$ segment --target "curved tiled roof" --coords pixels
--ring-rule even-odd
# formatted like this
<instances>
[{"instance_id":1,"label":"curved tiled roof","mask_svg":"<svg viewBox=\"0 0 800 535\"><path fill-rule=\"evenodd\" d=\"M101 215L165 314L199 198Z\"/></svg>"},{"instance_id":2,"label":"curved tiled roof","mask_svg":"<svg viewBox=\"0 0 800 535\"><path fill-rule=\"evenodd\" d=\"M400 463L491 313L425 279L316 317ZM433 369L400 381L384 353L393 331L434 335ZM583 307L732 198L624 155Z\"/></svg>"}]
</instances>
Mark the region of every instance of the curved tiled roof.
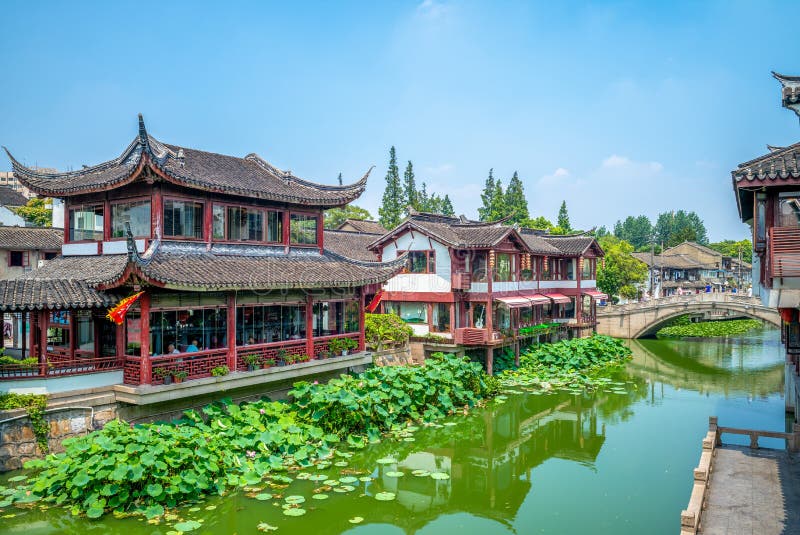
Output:
<instances>
[{"instance_id":1,"label":"curved tiled roof","mask_svg":"<svg viewBox=\"0 0 800 535\"><path fill-rule=\"evenodd\" d=\"M18 179L31 190L44 195L62 197L102 190L132 182L147 165L165 180L181 185L205 191L243 196L292 204L310 205L327 208L344 205L358 198L364 190L371 169L356 183L345 186L323 185L298 178L289 171L283 171L273 166L254 153L241 158L164 144L148 134L140 114L138 136L119 157L101 164L74 171L59 173L47 173L25 167L6 150Z\"/></svg>"},{"instance_id":2,"label":"curved tiled roof","mask_svg":"<svg viewBox=\"0 0 800 535\"><path fill-rule=\"evenodd\" d=\"M60 250L63 242L63 232L61 229L34 227L0 226L0 248L23 250Z\"/></svg>"},{"instance_id":3,"label":"curved tiled roof","mask_svg":"<svg viewBox=\"0 0 800 535\"><path fill-rule=\"evenodd\" d=\"M548 235L543 238L551 245L558 249L562 254L569 255L581 255L597 241L591 236L586 235L572 236L560 236Z\"/></svg>"},{"instance_id":4,"label":"curved tiled roof","mask_svg":"<svg viewBox=\"0 0 800 535\"><path fill-rule=\"evenodd\" d=\"M745 187L754 182L775 181L800 178L800 142L781 149L772 150L768 153L752 160L742 163L731 173L736 187Z\"/></svg>"},{"instance_id":5,"label":"curved tiled roof","mask_svg":"<svg viewBox=\"0 0 800 535\"><path fill-rule=\"evenodd\" d=\"M374 234L348 231L330 230L326 229L324 232L324 247L325 249L344 257L362 261L378 261L377 255L367 248L380 235Z\"/></svg>"},{"instance_id":6,"label":"curved tiled roof","mask_svg":"<svg viewBox=\"0 0 800 535\"><path fill-rule=\"evenodd\" d=\"M462 218L425 213L414 213L393 230L373 242L369 247L375 249L381 244L391 239L399 233L407 229L417 230L432 237L453 248L475 248L490 247L497 244L510 234L516 233L516 227L504 225L500 222L479 222L467 220Z\"/></svg>"},{"instance_id":7,"label":"curved tiled roof","mask_svg":"<svg viewBox=\"0 0 800 535\"><path fill-rule=\"evenodd\" d=\"M28 200L25 196L8 186L0 186L0 206L17 207L23 206L27 204Z\"/></svg>"},{"instance_id":8,"label":"curved tiled roof","mask_svg":"<svg viewBox=\"0 0 800 535\"><path fill-rule=\"evenodd\" d=\"M0 311L13 311L43 309L53 309L107 307L115 303L117 298L95 289L83 282L74 280L45 280L22 278L20 279L0 280Z\"/></svg>"},{"instance_id":9,"label":"curved tiled roof","mask_svg":"<svg viewBox=\"0 0 800 535\"><path fill-rule=\"evenodd\" d=\"M374 234L381 235L386 233L388 231L378 222L369 220L347 219L335 230L342 230L342 227L348 225L354 228L356 232L370 234Z\"/></svg>"}]
</instances>

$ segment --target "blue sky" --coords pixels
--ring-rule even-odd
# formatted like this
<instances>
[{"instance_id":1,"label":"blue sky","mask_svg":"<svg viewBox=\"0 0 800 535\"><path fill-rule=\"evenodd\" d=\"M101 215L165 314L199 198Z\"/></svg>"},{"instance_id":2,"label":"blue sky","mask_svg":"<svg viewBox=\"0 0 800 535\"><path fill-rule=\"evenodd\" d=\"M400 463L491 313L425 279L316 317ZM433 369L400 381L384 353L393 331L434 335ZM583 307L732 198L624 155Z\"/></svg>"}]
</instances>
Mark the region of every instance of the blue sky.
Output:
<instances>
[{"instance_id":1,"label":"blue sky","mask_svg":"<svg viewBox=\"0 0 800 535\"><path fill-rule=\"evenodd\" d=\"M738 220L729 172L739 163L765 153L765 144L785 145L799 140L798 118L780 107L779 86L769 71L800 74L797 52L800 41L786 26L797 10L790 2L454 2L428 0L411 2L3 2L5 23L0 34L0 142L27 164L69 169L118 156L136 133L136 113L143 112L150 132L163 141L236 156L256 152L274 164L307 179L333 183L340 171L351 182L376 164L369 186L359 203L377 216L390 145L395 145L402 164L410 159L430 190L451 195L456 211L475 218L481 188L490 167L506 183L516 169L522 176L532 213L554 219L562 199L567 201L574 227L611 226L618 217L676 209L696 210L705 220L712 240L744 237L748 231ZM0 169L11 169L3 155Z\"/></svg>"}]
</instances>

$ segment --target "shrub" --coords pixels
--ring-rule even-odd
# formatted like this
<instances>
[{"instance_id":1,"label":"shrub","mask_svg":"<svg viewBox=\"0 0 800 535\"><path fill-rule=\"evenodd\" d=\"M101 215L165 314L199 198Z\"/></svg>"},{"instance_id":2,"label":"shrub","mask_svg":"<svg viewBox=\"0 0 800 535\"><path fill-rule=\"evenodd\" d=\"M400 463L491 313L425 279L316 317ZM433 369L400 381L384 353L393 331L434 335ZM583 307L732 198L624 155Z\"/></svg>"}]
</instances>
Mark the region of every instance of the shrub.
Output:
<instances>
[{"instance_id":1,"label":"shrub","mask_svg":"<svg viewBox=\"0 0 800 535\"><path fill-rule=\"evenodd\" d=\"M211 375L215 377L219 377L228 375L230 372L228 366L224 365L213 368L211 371Z\"/></svg>"},{"instance_id":2,"label":"shrub","mask_svg":"<svg viewBox=\"0 0 800 535\"><path fill-rule=\"evenodd\" d=\"M46 395L26 394L7 393L5 394L0 394L0 410L25 409L30 420L38 445L42 452L46 453L50 450L48 444L49 426L43 416L46 409L47 401Z\"/></svg>"},{"instance_id":3,"label":"shrub","mask_svg":"<svg viewBox=\"0 0 800 535\"><path fill-rule=\"evenodd\" d=\"M8 356L0 355L0 367L7 365L10 365L27 369L32 369L38 367L39 363L37 358L18 359Z\"/></svg>"},{"instance_id":4,"label":"shrub","mask_svg":"<svg viewBox=\"0 0 800 535\"><path fill-rule=\"evenodd\" d=\"M365 334L366 342L369 348L375 350L381 350L385 345L394 346L400 346L406 344L413 332L411 328L398 316L394 314L365 314Z\"/></svg>"}]
</instances>

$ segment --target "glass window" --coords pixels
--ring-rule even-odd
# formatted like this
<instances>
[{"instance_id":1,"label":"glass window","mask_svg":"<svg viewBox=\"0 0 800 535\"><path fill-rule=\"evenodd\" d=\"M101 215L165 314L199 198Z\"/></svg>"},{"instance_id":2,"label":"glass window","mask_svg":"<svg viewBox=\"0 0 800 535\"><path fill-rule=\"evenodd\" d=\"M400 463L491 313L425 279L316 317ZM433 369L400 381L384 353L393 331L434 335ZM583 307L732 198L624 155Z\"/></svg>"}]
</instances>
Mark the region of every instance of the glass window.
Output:
<instances>
[{"instance_id":1,"label":"glass window","mask_svg":"<svg viewBox=\"0 0 800 535\"><path fill-rule=\"evenodd\" d=\"M479 303L475 303L472 305L473 319L473 326L480 329L485 327L486 323L486 308L485 304Z\"/></svg>"},{"instance_id":2,"label":"glass window","mask_svg":"<svg viewBox=\"0 0 800 535\"><path fill-rule=\"evenodd\" d=\"M474 252L471 263L472 271L472 281L477 282L487 282L486 274L487 272L487 253L483 251L479 252Z\"/></svg>"},{"instance_id":3,"label":"glass window","mask_svg":"<svg viewBox=\"0 0 800 535\"><path fill-rule=\"evenodd\" d=\"M493 280L496 282L501 282L512 281L514 272L512 257L512 255L507 253L497 253L495 256L495 266Z\"/></svg>"},{"instance_id":4,"label":"glass window","mask_svg":"<svg viewBox=\"0 0 800 535\"><path fill-rule=\"evenodd\" d=\"M428 324L427 310L428 306L427 303L417 302L386 302L386 308L387 312L396 314L407 323L422 324Z\"/></svg>"},{"instance_id":5,"label":"glass window","mask_svg":"<svg viewBox=\"0 0 800 535\"><path fill-rule=\"evenodd\" d=\"M161 355L171 353L170 345L179 352L185 352L190 345L194 345L199 350L222 348L227 346L227 309L222 307L195 309L155 311L150 313L150 349L153 355Z\"/></svg>"},{"instance_id":6,"label":"glass window","mask_svg":"<svg viewBox=\"0 0 800 535\"><path fill-rule=\"evenodd\" d=\"M784 227L789 227L796 228L800 227L800 196L781 196L779 199L779 205L777 226Z\"/></svg>"},{"instance_id":7,"label":"glass window","mask_svg":"<svg viewBox=\"0 0 800 535\"><path fill-rule=\"evenodd\" d=\"M203 203L188 201L166 200L164 203L164 235L172 237L184 237L189 238L202 239L203 235Z\"/></svg>"},{"instance_id":8,"label":"glass window","mask_svg":"<svg viewBox=\"0 0 800 535\"><path fill-rule=\"evenodd\" d=\"M143 200L131 202L115 203L111 205L111 227L112 238L119 238L126 237L125 223L129 223L134 237L150 237L151 221L151 205L149 200Z\"/></svg>"},{"instance_id":9,"label":"glass window","mask_svg":"<svg viewBox=\"0 0 800 535\"><path fill-rule=\"evenodd\" d=\"M493 324L493 328L497 330L502 329L510 329L510 311L509 307L499 303L495 303L493 308L494 310Z\"/></svg>"},{"instance_id":10,"label":"glass window","mask_svg":"<svg viewBox=\"0 0 800 535\"><path fill-rule=\"evenodd\" d=\"M358 308L358 303L354 301L331 301L329 302L318 302L313 305L313 314L314 336L326 336L343 334L347 333L358 332L359 328L358 319L359 315Z\"/></svg>"},{"instance_id":11,"label":"glass window","mask_svg":"<svg viewBox=\"0 0 800 535\"><path fill-rule=\"evenodd\" d=\"M236 329L237 346L302 339L306 339L306 321L305 316L306 306L298 304L283 304L281 305L269 305L243 306L237 308Z\"/></svg>"},{"instance_id":12,"label":"glass window","mask_svg":"<svg viewBox=\"0 0 800 535\"><path fill-rule=\"evenodd\" d=\"M570 302L562 304L563 318L575 318L575 298L570 296Z\"/></svg>"},{"instance_id":13,"label":"glass window","mask_svg":"<svg viewBox=\"0 0 800 535\"><path fill-rule=\"evenodd\" d=\"M584 258L583 260L581 278L589 280L589 279L593 279L594 271L593 267L594 267L595 260L592 258Z\"/></svg>"},{"instance_id":14,"label":"glass window","mask_svg":"<svg viewBox=\"0 0 800 535\"><path fill-rule=\"evenodd\" d=\"M533 324L533 307L523 307L518 310L520 310L520 318L519 316L520 327L524 327L529 326Z\"/></svg>"},{"instance_id":15,"label":"glass window","mask_svg":"<svg viewBox=\"0 0 800 535\"><path fill-rule=\"evenodd\" d=\"M11 267L29 267L29 251L9 251L9 256L8 265Z\"/></svg>"},{"instance_id":16,"label":"glass window","mask_svg":"<svg viewBox=\"0 0 800 535\"><path fill-rule=\"evenodd\" d=\"M410 251L408 255L407 271L411 273L435 273L435 251Z\"/></svg>"},{"instance_id":17,"label":"glass window","mask_svg":"<svg viewBox=\"0 0 800 535\"><path fill-rule=\"evenodd\" d=\"M281 212L267 211L267 237L266 241L271 242L283 242L283 213Z\"/></svg>"},{"instance_id":18,"label":"glass window","mask_svg":"<svg viewBox=\"0 0 800 535\"><path fill-rule=\"evenodd\" d=\"M317 230L318 220L316 216L299 214L290 214L290 235L292 244L317 244Z\"/></svg>"},{"instance_id":19,"label":"glass window","mask_svg":"<svg viewBox=\"0 0 800 535\"><path fill-rule=\"evenodd\" d=\"M70 327L69 312L65 311L55 311L50 313L47 332L47 342L48 348L60 347L65 348L70 346Z\"/></svg>"},{"instance_id":20,"label":"glass window","mask_svg":"<svg viewBox=\"0 0 800 535\"><path fill-rule=\"evenodd\" d=\"M566 277L565 280L575 280L575 259L567 259L564 261L565 269L565 273Z\"/></svg>"},{"instance_id":21,"label":"glass window","mask_svg":"<svg viewBox=\"0 0 800 535\"><path fill-rule=\"evenodd\" d=\"M553 306L552 302L548 301L542 305L542 318L543 322L547 322L551 320L553 316Z\"/></svg>"},{"instance_id":22,"label":"glass window","mask_svg":"<svg viewBox=\"0 0 800 535\"><path fill-rule=\"evenodd\" d=\"M431 324L433 332L450 332L450 303L437 303L432 305L432 320Z\"/></svg>"},{"instance_id":23,"label":"glass window","mask_svg":"<svg viewBox=\"0 0 800 535\"><path fill-rule=\"evenodd\" d=\"M94 344L95 336L94 324L90 312L85 310L83 310L74 312L75 316L76 334L76 345L77 349L89 351L94 351Z\"/></svg>"},{"instance_id":24,"label":"glass window","mask_svg":"<svg viewBox=\"0 0 800 535\"><path fill-rule=\"evenodd\" d=\"M216 240L225 240L225 207L220 205L213 205L212 214L212 237Z\"/></svg>"},{"instance_id":25,"label":"glass window","mask_svg":"<svg viewBox=\"0 0 800 535\"><path fill-rule=\"evenodd\" d=\"M69 237L70 241L103 241L104 216L103 205L89 205L76 207L69 210Z\"/></svg>"},{"instance_id":26,"label":"glass window","mask_svg":"<svg viewBox=\"0 0 800 535\"><path fill-rule=\"evenodd\" d=\"M359 332L359 316L360 318L359 303L356 301L345 301L345 332L350 333Z\"/></svg>"},{"instance_id":27,"label":"glass window","mask_svg":"<svg viewBox=\"0 0 800 535\"><path fill-rule=\"evenodd\" d=\"M264 225L264 218L263 211L255 209L242 207L227 207L227 239L231 241L263 241Z\"/></svg>"}]
</instances>

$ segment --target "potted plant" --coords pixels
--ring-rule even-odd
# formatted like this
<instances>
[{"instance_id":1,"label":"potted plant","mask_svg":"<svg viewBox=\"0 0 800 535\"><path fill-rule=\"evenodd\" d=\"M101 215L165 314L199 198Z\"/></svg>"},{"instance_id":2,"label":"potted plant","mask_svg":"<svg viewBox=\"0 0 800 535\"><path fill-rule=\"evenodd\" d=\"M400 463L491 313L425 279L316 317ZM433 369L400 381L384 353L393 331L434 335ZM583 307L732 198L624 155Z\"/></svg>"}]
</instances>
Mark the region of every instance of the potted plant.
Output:
<instances>
[{"instance_id":1,"label":"potted plant","mask_svg":"<svg viewBox=\"0 0 800 535\"><path fill-rule=\"evenodd\" d=\"M248 371L254 371L261 368L261 360L260 355L255 353L251 354L248 354L243 357L243 361L247 364Z\"/></svg>"},{"instance_id":2,"label":"potted plant","mask_svg":"<svg viewBox=\"0 0 800 535\"><path fill-rule=\"evenodd\" d=\"M228 375L230 371L228 367L229 366L223 365L213 368L212 367L211 374L212 376L217 377Z\"/></svg>"},{"instance_id":3,"label":"potted plant","mask_svg":"<svg viewBox=\"0 0 800 535\"><path fill-rule=\"evenodd\" d=\"M317 356L318 359L325 359L329 358L330 354L330 351L324 349L320 351L320 352Z\"/></svg>"},{"instance_id":4,"label":"potted plant","mask_svg":"<svg viewBox=\"0 0 800 535\"><path fill-rule=\"evenodd\" d=\"M283 359L286 365L291 365L295 363L296 359L295 355L293 355L287 354Z\"/></svg>"},{"instance_id":5,"label":"potted plant","mask_svg":"<svg viewBox=\"0 0 800 535\"><path fill-rule=\"evenodd\" d=\"M286 363L286 359L288 355L288 351L285 349L280 349L276 352L277 364L279 366L284 366Z\"/></svg>"},{"instance_id":6,"label":"potted plant","mask_svg":"<svg viewBox=\"0 0 800 535\"><path fill-rule=\"evenodd\" d=\"M262 361L263 368L269 368L275 365L276 361L272 358L267 358Z\"/></svg>"},{"instance_id":7,"label":"potted plant","mask_svg":"<svg viewBox=\"0 0 800 535\"><path fill-rule=\"evenodd\" d=\"M154 369L152 373L155 378L159 378L163 380L163 384L168 385L172 383L173 377L171 371L166 368L160 367Z\"/></svg>"},{"instance_id":8,"label":"potted plant","mask_svg":"<svg viewBox=\"0 0 800 535\"><path fill-rule=\"evenodd\" d=\"M306 354L302 354L298 356L297 357L297 361L302 363L303 362L307 362L310 360L310 356Z\"/></svg>"},{"instance_id":9,"label":"potted plant","mask_svg":"<svg viewBox=\"0 0 800 535\"><path fill-rule=\"evenodd\" d=\"M177 371L173 371L172 376L173 377L176 384L180 384L183 380L187 378L188 374L188 372L184 370L175 370Z\"/></svg>"},{"instance_id":10,"label":"potted plant","mask_svg":"<svg viewBox=\"0 0 800 535\"><path fill-rule=\"evenodd\" d=\"M345 350L344 343L344 339L340 338L336 338L331 340L328 344L329 349L334 356L342 354Z\"/></svg>"}]
</instances>

